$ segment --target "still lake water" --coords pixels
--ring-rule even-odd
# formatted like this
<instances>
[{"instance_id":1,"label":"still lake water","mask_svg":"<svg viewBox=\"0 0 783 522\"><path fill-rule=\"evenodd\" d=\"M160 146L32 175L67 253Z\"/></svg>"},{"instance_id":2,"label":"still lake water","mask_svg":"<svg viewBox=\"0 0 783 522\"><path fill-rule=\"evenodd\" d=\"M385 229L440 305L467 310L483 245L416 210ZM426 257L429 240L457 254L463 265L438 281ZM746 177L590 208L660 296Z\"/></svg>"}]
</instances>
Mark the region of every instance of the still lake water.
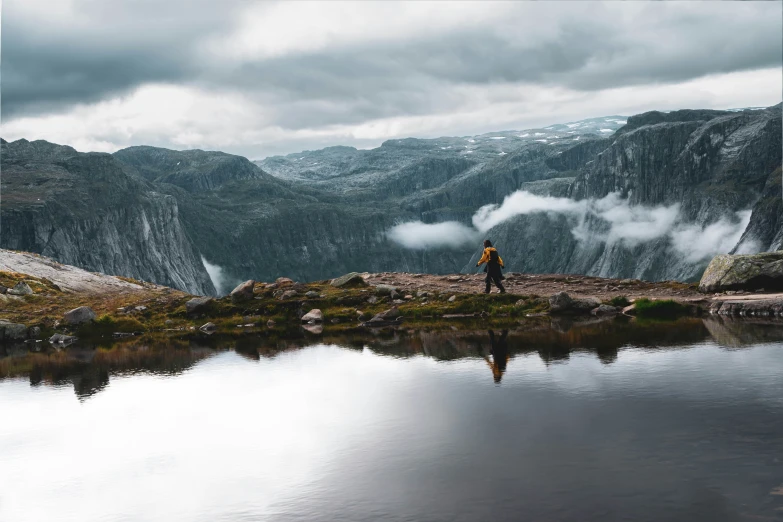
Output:
<instances>
[{"instance_id":1,"label":"still lake water","mask_svg":"<svg viewBox=\"0 0 783 522\"><path fill-rule=\"evenodd\" d=\"M7 348L0 362L0 387L0 521L88 521L690 521L783 520L783 323L735 323L711 320L642 326L615 323L521 327L510 332L391 332L340 337L302 335L299 339L280 341L262 337L226 342L207 338L154 346L126 343L108 348L75 346L59 352L30 354Z\"/></svg>"}]
</instances>

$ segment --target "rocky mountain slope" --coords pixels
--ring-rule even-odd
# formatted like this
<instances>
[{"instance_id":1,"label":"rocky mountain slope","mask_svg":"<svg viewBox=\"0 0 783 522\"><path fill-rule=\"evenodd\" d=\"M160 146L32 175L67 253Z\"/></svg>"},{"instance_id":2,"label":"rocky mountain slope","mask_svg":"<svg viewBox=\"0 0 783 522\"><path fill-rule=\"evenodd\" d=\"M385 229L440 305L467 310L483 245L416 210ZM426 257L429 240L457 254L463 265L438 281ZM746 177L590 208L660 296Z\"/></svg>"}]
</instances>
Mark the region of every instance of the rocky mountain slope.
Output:
<instances>
[{"instance_id":1,"label":"rocky mountain slope","mask_svg":"<svg viewBox=\"0 0 783 522\"><path fill-rule=\"evenodd\" d=\"M4 248L35 252L88 270L149 280L197 293L215 293L214 287L181 223L176 199L159 191L151 184L128 173L123 165L110 154L80 153L69 147L38 141L21 140L11 143L2 142L2 214L0 222L0 240Z\"/></svg>"},{"instance_id":2,"label":"rocky mountain slope","mask_svg":"<svg viewBox=\"0 0 783 522\"><path fill-rule=\"evenodd\" d=\"M470 232L478 239L489 236L500 249L510 271L538 273L574 273L625 278L697 280L714 251L685 252L682 245L720 236L726 227L744 226L737 212L750 217L742 238L724 249L743 251L780 249L781 107L764 110L651 112L628 118L615 116L524 131L507 131L471 137L390 140L370 151L338 146L255 162L225 153L132 147L111 155L78 153L69 147L22 140L2 145L2 247L40 252L61 261L93 270L151 280L196 293L223 293L244 279L271 280L283 275L302 281L325 279L351 271L452 273L473 271L479 250L474 242L456 242L447 247L412 249L390 240L388 233L396 224L454 222L470 229L474 215L483 205L498 204L515 191L582 202L611 198L630 214L677 212L678 238L665 234L635 242L610 240L617 224L605 213L530 212L511 216L484 230ZM202 258L211 265L211 281Z\"/></svg>"}]
</instances>

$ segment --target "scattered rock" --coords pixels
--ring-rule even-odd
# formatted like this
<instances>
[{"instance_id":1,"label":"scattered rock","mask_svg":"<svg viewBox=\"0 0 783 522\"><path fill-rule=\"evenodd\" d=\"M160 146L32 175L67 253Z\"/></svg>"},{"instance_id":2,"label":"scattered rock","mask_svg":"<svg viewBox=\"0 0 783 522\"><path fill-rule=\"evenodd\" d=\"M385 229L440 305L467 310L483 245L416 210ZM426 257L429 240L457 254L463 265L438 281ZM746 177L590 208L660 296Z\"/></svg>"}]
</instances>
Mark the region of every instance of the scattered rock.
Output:
<instances>
[{"instance_id":1,"label":"scattered rock","mask_svg":"<svg viewBox=\"0 0 783 522\"><path fill-rule=\"evenodd\" d=\"M272 328L276 325L275 321L270 319L271 320L268 320L266 324L268 326L266 327Z\"/></svg>"},{"instance_id":2,"label":"scattered rock","mask_svg":"<svg viewBox=\"0 0 783 522\"><path fill-rule=\"evenodd\" d=\"M610 305L602 304L601 305L591 310L590 313L597 316L606 315L613 315L619 312L618 308Z\"/></svg>"},{"instance_id":3,"label":"scattered rock","mask_svg":"<svg viewBox=\"0 0 783 522\"><path fill-rule=\"evenodd\" d=\"M309 291L305 293L305 297L310 298L316 298L320 297L318 292L313 291Z\"/></svg>"},{"instance_id":4,"label":"scattered rock","mask_svg":"<svg viewBox=\"0 0 783 522\"><path fill-rule=\"evenodd\" d=\"M413 299L413 295L407 294L409 295L405 295L403 299L408 300L409 300Z\"/></svg>"},{"instance_id":5,"label":"scattered rock","mask_svg":"<svg viewBox=\"0 0 783 522\"><path fill-rule=\"evenodd\" d=\"M20 296L33 294L33 291L26 282L19 282L12 288L7 290L8 294Z\"/></svg>"},{"instance_id":6,"label":"scattered rock","mask_svg":"<svg viewBox=\"0 0 783 522\"><path fill-rule=\"evenodd\" d=\"M392 303L396 305L402 304L406 301L404 301L401 299L396 299L392 300Z\"/></svg>"},{"instance_id":7,"label":"scattered rock","mask_svg":"<svg viewBox=\"0 0 783 522\"><path fill-rule=\"evenodd\" d=\"M281 277L277 278L274 284L278 286L292 285L295 282L291 279L286 277Z\"/></svg>"},{"instance_id":8,"label":"scattered rock","mask_svg":"<svg viewBox=\"0 0 783 522\"><path fill-rule=\"evenodd\" d=\"M368 286L367 282L364 279L359 273L355 272L349 273L334 279L331 282L331 286L339 288L347 288L364 287Z\"/></svg>"},{"instance_id":9,"label":"scattered rock","mask_svg":"<svg viewBox=\"0 0 783 522\"><path fill-rule=\"evenodd\" d=\"M776 251L750 255L719 255L712 259L701 279L698 290L705 293L718 292L729 290L757 290L761 288L776 290L783 290L783 251Z\"/></svg>"},{"instance_id":10,"label":"scattered rock","mask_svg":"<svg viewBox=\"0 0 783 522\"><path fill-rule=\"evenodd\" d=\"M418 291L416 295L418 297L427 297L429 296L429 292L425 291Z\"/></svg>"},{"instance_id":11,"label":"scattered rock","mask_svg":"<svg viewBox=\"0 0 783 522\"><path fill-rule=\"evenodd\" d=\"M296 290L289 290L282 293L279 298L280 300L284 300L290 298L295 297L297 294Z\"/></svg>"},{"instance_id":12,"label":"scattered rock","mask_svg":"<svg viewBox=\"0 0 783 522\"><path fill-rule=\"evenodd\" d=\"M17 323L13 323L6 321L0 320L0 340L7 341L22 341L28 338L28 329L26 325Z\"/></svg>"},{"instance_id":13,"label":"scattered rock","mask_svg":"<svg viewBox=\"0 0 783 522\"><path fill-rule=\"evenodd\" d=\"M191 314L200 313L206 311L214 299L210 297L197 297L193 298L186 302L186 313Z\"/></svg>"},{"instance_id":14,"label":"scattered rock","mask_svg":"<svg viewBox=\"0 0 783 522\"><path fill-rule=\"evenodd\" d=\"M36 339L40 338L41 334L41 328L37 326L35 326L28 329L28 337L31 339Z\"/></svg>"},{"instance_id":15,"label":"scattered rock","mask_svg":"<svg viewBox=\"0 0 783 522\"><path fill-rule=\"evenodd\" d=\"M199 330L206 333L210 333L214 332L217 328L215 324L211 322L207 322L199 328Z\"/></svg>"},{"instance_id":16,"label":"scattered rock","mask_svg":"<svg viewBox=\"0 0 783 522\"><path fill-rule=\"evenodd\" d=\"M448 299L447 301L450 302L455 302L456 300L456 295L451 295Z\"/></svg>"},{"instance_id":17,"label":"scattered rock","mask_svg":"<svg viewBox=\"0 0 783 522\"><path fill-rule=\"evenodd\" d=\"M367 299L367 303L372 304L374 304L378 302L379 298L375 296L371 296Z\"/></svg>"},{"instance_id":18,"label":"scattered rock","mask_svg":"<svg viewBox=\"0 0 783 522\"><path fill-rule=\"evenodd\" d=\"M0 285L0 294L6 294L8 290L8 288L2 285Z\"/></svg>"},{"instance_id":19,"label":"scattered rock","mask_svg":"<svg viewBox=\"0 0 783 522\"><path fill-rule=\"evenodd\" d=\"M255 284L255 280L249 280L240 284L231 291L230 296L232 303L238 303L250 300L253 298L253 291Z\"/></svg>"},{"instance_id":20,"label":"scattered rock","mask_svg":"<svg viewBox=\"0 0 783 522\"><path fill-rule=\"evenodd\" d=\"M632 304L627 306L622 309L622 313L625 315L634 316L636 315L636 311L635 304Z\"/></svg>"},{"instance_id":21,"label":"scattered rock","mask_svg":"<svg viewBox=\"0 0 783 522\"><path fill-rule=\"evenodd\" d=\"M147 310L147 306L141 305L134 307L134 310L140 312Z\"/></svg>"},{"instance_id":22,"label":"scattered rock","mask_svg":"<svg viewBox=\"0 0 783 522\"><path fill-rule=\"evenodd\" d=\"M360 310L356 310L357 318L360 321L364 321L368 319L369 317L369 315L364 312Z\"/></svg>"},{"instance_id":23,"label":"scattered rock","mask_svg":"<svg viewBox=\"0 0 783 522\"><path fill-rule=\"evenodd\" d=\"M75 325L93 321L96 319L96 315L93 310L86 306L82 306L71 310L65 313L64 318L64 322L68 324Z\"/></svg>"},{"instance_id":24,"label":"scattered rock","mask_svg":"<svg viewBox=\"0 0 783 522\"><path fill-rule=\"evenodd\" d=\"M397 287L390 285L384 284L380 284L375 286L375 290L376 294L381 295L390 295L398 291Z\"/></svg>"},{"instance_id":25,"label":"scattered rock","mask_svg":"<svg viewBox=\"0 0 783 522\"><path fill-rule=\"evenodd\" d=\"M309 321L318 322L322 322L324 318L322 311L319 309L312 309L301 318L301 322L311 322Z\"/></svg>"},{"instance_id":26,"label":"scattered rock","mask_svg":"<svg viewBox=\"0 0 783 522\"><path fill-rule=\"evenodd\" d=\"M173 320L169 319L168 319L163 323L168 326L169 325L173 324L174 322Z\"/></svg>"},{"instance_id":27,"label":"scattered rock","mask_svg":"<svg viewBox=\"0 0 783 522\"><path fill-rule=\"evenodd\" d=\"M550 313L555 314L585 314L589 313L594 309L601 306L601 302L596 298L576 299L571 298L566 292L560 292L549 297Z\"/></svg>"},{"instance_id":28,"label":"scattered rock","mask_svg":"<svg viewBox=\"0 0 783 522\"><path fill-rule=\"evenodd\" d=\"M49 342L52 344L69 344L77 340L77 337L73 336L65 335L60 333L56 333L49 338Z\"/></svg>"}]
</instances>

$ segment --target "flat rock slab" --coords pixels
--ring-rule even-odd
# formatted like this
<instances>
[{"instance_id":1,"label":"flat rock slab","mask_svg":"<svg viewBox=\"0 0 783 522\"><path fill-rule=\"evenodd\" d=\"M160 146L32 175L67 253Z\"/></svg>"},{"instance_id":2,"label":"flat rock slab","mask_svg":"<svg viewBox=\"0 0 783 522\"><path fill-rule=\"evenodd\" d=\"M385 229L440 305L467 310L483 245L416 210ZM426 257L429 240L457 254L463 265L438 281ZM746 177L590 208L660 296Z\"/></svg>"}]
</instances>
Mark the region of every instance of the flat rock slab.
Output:
<instances>
[{"instance_id":1,"label":"flat rock slab","mask_svg":"<svg viewBox=\"0 0 783 522\"><path fill-rule=\"evenodd\" d=\"M0 249L0 271L7 271L16 272L39 278L45 278L53 282L64 291L69 292L102 293L116 292L139 291L143 290L142 286L127 282L112 276L94 273L75 267L61 264L51 259L33 254L16 252Z\"/></svg>"},{"instance_id":2,"label":"flat rock slab","mask_svg":"<svg viewBox=\"0 0 783 522\"><path fill-rule=\"evenodd\" d=\"M365 287L369 285L362 276L362 275L356 272L352 272L336 278L331 281L331 286L339 288Z\"/></svg>"}]
</instances>

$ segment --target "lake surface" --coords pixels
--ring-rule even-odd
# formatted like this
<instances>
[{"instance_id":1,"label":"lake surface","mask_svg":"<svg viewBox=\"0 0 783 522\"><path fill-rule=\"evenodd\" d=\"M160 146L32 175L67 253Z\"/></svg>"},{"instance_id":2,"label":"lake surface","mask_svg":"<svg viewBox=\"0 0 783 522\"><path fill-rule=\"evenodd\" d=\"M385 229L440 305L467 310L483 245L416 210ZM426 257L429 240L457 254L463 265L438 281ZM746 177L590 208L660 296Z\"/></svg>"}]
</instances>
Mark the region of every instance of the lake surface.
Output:
<instances>
[{"instance_id":1,"label":"lake surface","mask_svg":"<svg viewBox=\"0 0 783 522\"><path fill-rule=\"evenodd\" d=\"M0 362L0 446L0 521L53 521L684 521L783 520L783 323L748 323L690 319L681 323L643 325L613 321L583 325L563 323L523 325L510 331L408 331L316 336L304 333L294 340L259 336L238 340L199 338L152 345L133 341L105 347L75 345L60 351L28 353L19 348L5 348Z\"/></svg>"}]
</instances>

